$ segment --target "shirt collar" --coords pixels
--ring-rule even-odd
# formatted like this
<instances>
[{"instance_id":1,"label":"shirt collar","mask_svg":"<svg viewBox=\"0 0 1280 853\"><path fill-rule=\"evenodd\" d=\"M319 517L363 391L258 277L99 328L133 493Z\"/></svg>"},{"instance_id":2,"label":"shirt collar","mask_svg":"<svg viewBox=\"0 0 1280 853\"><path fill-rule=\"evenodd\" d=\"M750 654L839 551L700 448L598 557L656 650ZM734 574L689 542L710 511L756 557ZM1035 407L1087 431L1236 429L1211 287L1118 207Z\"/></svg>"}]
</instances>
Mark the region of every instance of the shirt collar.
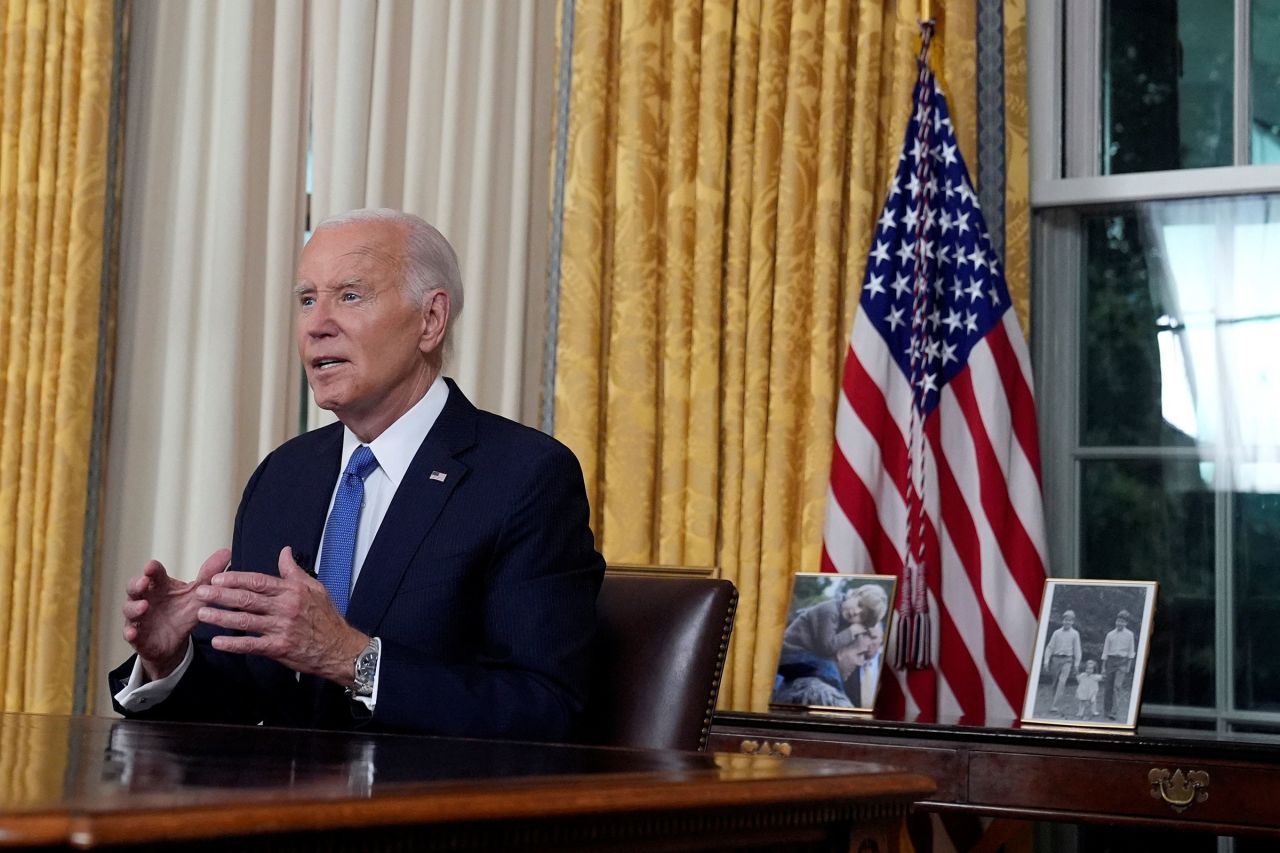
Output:
<instances>
[{"instance_id":1,"label":"shirt collar","mask_svg":"<svg viewBox=\"0 0 1280 853\"><path fill-rule=\"evenodd\" d=\"M377 459L379 468L391 481L394 487L398 488L419 448L438 418L448 398L449 389L442 377L438 375L423 397L368 445ZM342 456L339 470L344 470L353 453L363 442L348 428L344 426Z\"/></svg>"}]
</instances>

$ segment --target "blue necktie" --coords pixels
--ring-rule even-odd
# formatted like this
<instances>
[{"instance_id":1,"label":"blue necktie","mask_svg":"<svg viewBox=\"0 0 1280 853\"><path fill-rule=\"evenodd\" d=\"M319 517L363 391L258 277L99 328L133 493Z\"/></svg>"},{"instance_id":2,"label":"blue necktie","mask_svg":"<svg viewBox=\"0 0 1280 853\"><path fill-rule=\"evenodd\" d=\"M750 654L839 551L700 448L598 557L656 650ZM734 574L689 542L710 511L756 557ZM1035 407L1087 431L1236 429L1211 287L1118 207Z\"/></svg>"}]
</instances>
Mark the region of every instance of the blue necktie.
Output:
<instances>
[{"instance_id":1,"label":"blue necktie","mask_svg":"<svg viewBox=\"0 0 1280 853\"><path fill-rule=\"evenodd\" d=\"M322 551L318 572L318 578L327 591L338 612L345 616L349 603L355 546L360 514L364 493L364 479L379 465L369 446L361 445L353 454L340 479L335 499L323 533Z\"/></svg>"}]
</instances>

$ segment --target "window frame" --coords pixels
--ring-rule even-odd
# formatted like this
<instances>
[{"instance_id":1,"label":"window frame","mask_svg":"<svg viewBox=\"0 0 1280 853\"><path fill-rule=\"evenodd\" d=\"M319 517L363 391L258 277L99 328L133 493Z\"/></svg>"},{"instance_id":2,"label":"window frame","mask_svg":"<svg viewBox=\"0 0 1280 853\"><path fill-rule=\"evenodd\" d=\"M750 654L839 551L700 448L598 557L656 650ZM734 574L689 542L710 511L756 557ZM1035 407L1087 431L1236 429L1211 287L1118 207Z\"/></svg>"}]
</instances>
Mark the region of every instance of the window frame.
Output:
<instances>
[{"instance_id":1,"label":"window frame","mask_svg":"<svg viewBox=\"0 0 1280 853\"><path fill-rule=\"evenodd\" d=\"M1250 151L1249 79L1250 65L1249 0L1234 0L1233 152L1236 166L1110 175L1101 174L1102 118L1102 0L1032 0L1027 9L1028 56L1035 58L1028 66L1032 264L1032 356L1037 384L1044 500L1051 576L1080 578L1082 508L1080 500L1082 461L1103 458L1214 458L1194 448L1083 447L1080 434L1081 354L1084 315L1083 218L1101 207L1168 199L1280 193L1280 165L1246 165ZM1280 726L1280 712L1242 710L1235 706L1235 580L1231 566L1233 494L1214 491L1215 707L1211 708L1143 704L1143 715L1212 725L1221 732L1241 726Z\"/></svg>"}]
</instances>

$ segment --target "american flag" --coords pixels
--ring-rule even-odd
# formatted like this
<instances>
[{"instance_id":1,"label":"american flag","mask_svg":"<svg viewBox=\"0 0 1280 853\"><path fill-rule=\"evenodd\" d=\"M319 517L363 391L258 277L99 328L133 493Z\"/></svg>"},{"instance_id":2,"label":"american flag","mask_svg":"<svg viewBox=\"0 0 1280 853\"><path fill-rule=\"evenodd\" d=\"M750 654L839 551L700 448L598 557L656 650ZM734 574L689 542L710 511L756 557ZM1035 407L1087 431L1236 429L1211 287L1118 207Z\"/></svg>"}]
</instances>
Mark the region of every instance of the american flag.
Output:
<instances>
[{"instance_id":1,"label":"american flag","mask_svg":"<svg viewBox=\"0 0 1280 853\"><path fill-rule=\"evenodd\" d=\"M929 33L926 28L910 119L896 173L874 235L847 354L836 420L836 440L824 532L823 571L899 575L894 674L882 684L879 708L888 715L919 720L958 717L970 722L1015 718L1022 703L1045 575L1045 546L1036 419L1028 354L1003 275L955 137L945 98L927 64Z\"/></svg>"}]
</instances>

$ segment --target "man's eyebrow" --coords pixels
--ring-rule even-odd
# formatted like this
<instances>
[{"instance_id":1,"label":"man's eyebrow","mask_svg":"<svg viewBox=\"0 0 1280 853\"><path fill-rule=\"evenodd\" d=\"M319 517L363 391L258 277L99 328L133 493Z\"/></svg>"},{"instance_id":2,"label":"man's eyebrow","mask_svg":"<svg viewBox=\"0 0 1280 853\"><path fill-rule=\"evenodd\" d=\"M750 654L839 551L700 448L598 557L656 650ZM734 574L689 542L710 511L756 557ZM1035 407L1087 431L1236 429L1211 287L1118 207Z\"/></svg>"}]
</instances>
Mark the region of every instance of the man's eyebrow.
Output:
<instances>
[{"instance_id":1,"label":"man's eyebrow","mask_svg":"<svg viewBox=\"0 0 1280 853\"><path fill-rule=\"evenodd\" d=\"M366 286L367 282L362 278L358 276L354 276L320 288L310 282L305 281L297 284L293 289L294 294L300 296L309 293L313 293L319 290L324 290L333 291L351 287L361 287Z\"/></svg>"}]
</instances>

